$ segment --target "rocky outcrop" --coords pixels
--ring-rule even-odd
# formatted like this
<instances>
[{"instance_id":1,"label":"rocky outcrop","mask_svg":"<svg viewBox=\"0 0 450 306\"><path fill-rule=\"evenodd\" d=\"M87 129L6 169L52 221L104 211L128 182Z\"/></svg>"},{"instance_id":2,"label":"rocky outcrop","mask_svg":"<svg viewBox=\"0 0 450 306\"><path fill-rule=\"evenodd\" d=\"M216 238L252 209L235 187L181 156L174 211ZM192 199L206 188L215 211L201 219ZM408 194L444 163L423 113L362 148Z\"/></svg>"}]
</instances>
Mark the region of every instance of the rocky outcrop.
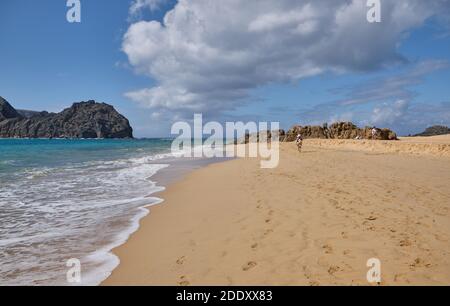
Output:
<instances>
[{"instance_id":1,"label":"rocky outcrop","mask_svg":"<svg viewBox=\"0 0 450 306\"><path fill-rule=\"evenodd\" d=\"M298 126L300 125L293 126L287 133L283 130L271 131L266 131L252 134L248 134L244 137L240 138L236 143L238 144L255 143L265 141L271 142L272 136L276 139L278 138L281 142L293 142L296 140L298 133L302 135L304 139L372 139L372 127L359 128L351 122L338 122L329 126L325 124L322 126ZM388 129L379 129L375 140L398 140L396 133Z\"/></svg>"},{"instance_id":2,"label":"rocky outcrop","mask_svg":"<svg viewBox=\"0 0 450 306\"><path fill-rule=\"evenodd\" d=\"M22 116L7 102L4 98L0 97L0 122L6 120L10 119L21 118Z\"/></svg>"},{"instance_id":3,"label":"rocky outcrop","mask_svg":"<svg viewBox=\"0 0 450 306\"><path fill-rule=\"evenodd\" d=\"M446 126L433 126L428 128L423 132L414 136L426 136L424 137L432 136L445 135L450 134L450 128L449 128Z\"/></svg>"},{"instance_id":4,"label":"rocky outcrop","mask_svg":"<svg viewBox=\"0 0 450 306\"><path fill-rule=\"evenodd\" d=\"M116 111L113 106L103 103L98 103L91 101L76 103L59 113L38 112L26 111L17 111L4 99L0 97L0 138L133 138L133 131L127 119Z\"/></svg>"},{"instance_id":5,"label":"rocky outcrop","mask_svg":"<svg viewBox=\"0 0 450 306\"><path fill-rule=\"evenodd\" d=\"M286 134L285 142L291 142L295 141L298 134L302 135L304 139L325 139L330 138L328 133L327 132L324 128L325 127L315 126L304 126L304 127L296 125L291 128Z\"/></svg>"},{"instance_id":6,"label":"rocky outcrop","mask_svg":"<svg viewBox=\"0 0 450 306\"><path fill-rule=\"evenodd\" d=\"M284 130L280 129L281 130L266 131L255 133L250 134L248 133L243 137L239 138L235 143L236 144L244 144L253 143L266 142L270 143L273 139L278 139L282 143L285 139L286 135Z\"/></svg>"},{"instance_id":7,"label":"rocky outcrop","mask_svg":"<svg viewBox=\"0 0 450 306\"><path fill-rule=\"evenodd\" d=\"M298 134L302 135L304 139L372 139L372 127L367 127L362 129L350 122L339 122L328 126L326 123L322 126L294 126L287 132L285 141L290 142L295 141ZM379 129L375 140L398 140L396 133L388 129Z\"/></svg>"}]
</instances>

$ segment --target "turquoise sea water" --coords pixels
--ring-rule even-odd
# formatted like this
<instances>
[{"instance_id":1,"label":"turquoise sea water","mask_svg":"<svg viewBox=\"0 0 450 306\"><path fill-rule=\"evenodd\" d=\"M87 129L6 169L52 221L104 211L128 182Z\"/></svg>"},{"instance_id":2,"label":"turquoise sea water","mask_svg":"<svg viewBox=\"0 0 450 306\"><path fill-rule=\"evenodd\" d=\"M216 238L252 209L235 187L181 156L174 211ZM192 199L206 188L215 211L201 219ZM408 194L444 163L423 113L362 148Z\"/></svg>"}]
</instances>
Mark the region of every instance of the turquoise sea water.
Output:
<instances>
[{"instance_id":1,"label":"turquoise sea water","mask_svg":"<svg viewBox=\"0 0 450 306\"><path fill-rule=\"evenodd\" d=\"M109 251L126 240L129 234L137 228L137 221L148 212L141 207L155 203L160 200L149 195L162 189L151 178L156 172L168 166L166 158L171 157L170 151L171 139L135 140L34 140L0 139L0 285L66 285L67 261L72 258L80 259L82 266L82 285L97 284L106 277L119 262Z\"/></svg>"}]
</instances>

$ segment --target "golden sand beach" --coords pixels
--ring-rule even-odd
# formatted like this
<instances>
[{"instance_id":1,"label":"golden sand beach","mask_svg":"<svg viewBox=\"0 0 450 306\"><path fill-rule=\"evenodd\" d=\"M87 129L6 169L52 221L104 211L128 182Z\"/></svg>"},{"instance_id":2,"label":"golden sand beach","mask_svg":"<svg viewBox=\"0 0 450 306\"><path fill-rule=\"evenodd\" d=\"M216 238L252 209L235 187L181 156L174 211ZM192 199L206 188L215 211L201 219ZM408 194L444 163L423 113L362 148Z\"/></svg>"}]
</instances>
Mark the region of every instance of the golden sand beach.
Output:
<instances>
[{"instance_id":1,"label":"golden sand beach","mask_svg":"<svg viewBox=\"0 0 450 306\"><path fill-rule=\"evenodd\" d=\"M325 140L305 140L303 153L298 154L295 144L281 143L280 166L274 169L260 169L258 159L238 159L208 166L193 172L180 181L171 185L160 195L164 200L163 204L150 209L151 213L141 221L141 227L124 245L114 250L122 262L103 285L369 285L366 279L368 258L377 258L381 261L382 285L450 285L450 135L427 138L404 138L396 142Z\"/></svg>"}]
</instances>

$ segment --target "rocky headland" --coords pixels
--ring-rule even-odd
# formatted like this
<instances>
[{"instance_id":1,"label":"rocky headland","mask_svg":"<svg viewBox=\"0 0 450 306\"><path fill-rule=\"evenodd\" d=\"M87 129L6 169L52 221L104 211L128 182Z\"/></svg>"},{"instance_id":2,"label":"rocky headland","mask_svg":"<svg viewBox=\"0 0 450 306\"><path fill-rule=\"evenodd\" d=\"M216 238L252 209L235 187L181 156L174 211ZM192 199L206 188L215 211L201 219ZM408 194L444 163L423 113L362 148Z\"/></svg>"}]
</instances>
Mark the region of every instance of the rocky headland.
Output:
<instances>
[{"instance_id":1,"label":"rocky headland","mask_svg":"<svg viewBox=\"0 0 450 306\"><path fill-rule=\"evenodd\" d=\"M0 97L0 138L76 138L74 139L83 138L89 139L100 138L133 138L133 130L127 118L117 112L114 107L105 103L98 103L92 100L91 101L75 103L70 107L59 113L40 112L24 110L17 110L8 102L4 98Z\"/></svg>"}]
</instances>

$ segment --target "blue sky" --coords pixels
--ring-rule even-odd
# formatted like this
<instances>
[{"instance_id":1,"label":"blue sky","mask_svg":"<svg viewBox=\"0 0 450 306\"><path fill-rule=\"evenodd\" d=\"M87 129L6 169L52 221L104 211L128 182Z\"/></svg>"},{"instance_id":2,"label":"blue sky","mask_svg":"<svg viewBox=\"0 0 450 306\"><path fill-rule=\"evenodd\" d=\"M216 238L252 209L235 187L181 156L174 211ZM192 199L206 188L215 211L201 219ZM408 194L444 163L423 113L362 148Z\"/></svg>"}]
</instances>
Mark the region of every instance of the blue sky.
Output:
<instances>
[{"instance_id":1,"label":"blue sky","mask_svg":"<svg viewBox=\"0 0 450 306\"><path fill-rule=\"evenodd\" d=\"M389 1L382 13L393 15L379 25L364 25L364 30L352 30L355 26L341 21L342 33L337 34L326 13L339 21L340 8L329 8L329 12L305 8L309 1L279 1L275 7L274 1L246 2L238 8L224 2L220 4L202 0L194 5L187 1L175 7L176 1L152 0L82 0L82 22L70 24L66 19L66 0L1 0L0 5L0 94L18 109L59 111L77 101L93 99L112 104L131 121L138 137L170 136L170 123L177 119L192 118L194 112L203 112L208 120L257 120L280 121L283 129L295 124L313 124L338 120L349 120L362 125L377 125L393 128L401 134L415 133L432 124L450 125L450 40L448 20L438 14L449 12L449 2L436 0L436 6L428 11L412 4L413 10L408 16L394 16L395 5ZM292 36L292 26L302 29L301 36ZM173 17L166 24L162 19L171 9ZM298 16L305 16L310 24L290 13L298 10ZM304 30L312 27L314 36L308 37ZM130 6L140 4L134 12L130 14ZM356 22L362 22L357 14ZM216 15L218 11L228 13Z\"/></svg>"}]
</instances>

